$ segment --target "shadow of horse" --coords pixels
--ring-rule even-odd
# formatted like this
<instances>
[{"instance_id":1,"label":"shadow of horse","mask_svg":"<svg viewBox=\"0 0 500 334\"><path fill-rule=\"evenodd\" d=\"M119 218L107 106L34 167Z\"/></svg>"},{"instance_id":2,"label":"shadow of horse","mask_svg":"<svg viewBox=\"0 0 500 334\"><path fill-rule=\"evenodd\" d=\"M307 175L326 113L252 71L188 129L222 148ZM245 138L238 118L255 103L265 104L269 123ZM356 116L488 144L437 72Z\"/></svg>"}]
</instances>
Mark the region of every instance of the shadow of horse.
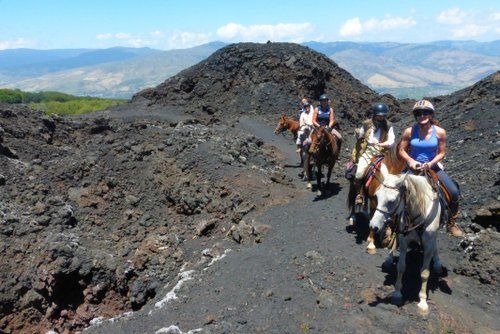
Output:
<instances>
[{"instance_id":1,"label":"shadow of horse","mask_svg":"<svg viewBox=\"0 0 500 334\"><path fill-rule=\"evenodd\" d=\"M322 190L321 195L317 194L313 200L315 202L321 200L327 199L336 195L342 190L342 188L339 183L335 182L331 183L328 183L330 184L324 186ZM313 185L312 191L317 191L317 185Z\"/></svg>"},{"instance_id":2,"label":"shadow of horse","mask_svg":"<svg viewBox=\"0 0 500 334\"><path fill-rule=\"evenodd\" d=\"M402 278L403 284L401 292L405 303L414 302L419 300L419 293L421 285L420 276L420 271L422 266L423 256L421 249L415 244L413 248L407 253L406 270ZM448 276L448 270L443 265L441 274L436 273L431 269L428 285L428 290L434 292L438 290L446 294L451 295L452 291L448 284L443 278ZM395 256L392 263L385 262L381 265L381 269L386 275L383 284L387 286L394 286L397 279L397 265L398 257ZM391 304L391 298L392 292L383 298L377 296L376 300L368 304L373 307L379 304Z\"/></svg>"}]
</instances>

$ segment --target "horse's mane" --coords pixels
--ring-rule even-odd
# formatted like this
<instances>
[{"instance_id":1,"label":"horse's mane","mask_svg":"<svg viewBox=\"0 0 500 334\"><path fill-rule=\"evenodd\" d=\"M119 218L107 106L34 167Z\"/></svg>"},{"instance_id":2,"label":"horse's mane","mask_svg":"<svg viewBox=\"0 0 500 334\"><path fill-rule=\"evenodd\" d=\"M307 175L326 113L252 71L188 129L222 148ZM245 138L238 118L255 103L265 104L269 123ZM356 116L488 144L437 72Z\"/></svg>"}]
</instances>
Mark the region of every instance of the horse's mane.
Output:
<instances>
[{"instance_id":1,"label":"horse's mane","mask_svg":"<svg viewBox=\"0 0 500 334\"><path fill-rule=\"evenodd\" d=\"M428 203L433 203L437 199L437 195L434 191L429 182L425 176L420 176L408 174L405 179L406 193L408 203L410 207L411 212L415 215L425 216L428 210Z\"/></svg>"}]
</instances>

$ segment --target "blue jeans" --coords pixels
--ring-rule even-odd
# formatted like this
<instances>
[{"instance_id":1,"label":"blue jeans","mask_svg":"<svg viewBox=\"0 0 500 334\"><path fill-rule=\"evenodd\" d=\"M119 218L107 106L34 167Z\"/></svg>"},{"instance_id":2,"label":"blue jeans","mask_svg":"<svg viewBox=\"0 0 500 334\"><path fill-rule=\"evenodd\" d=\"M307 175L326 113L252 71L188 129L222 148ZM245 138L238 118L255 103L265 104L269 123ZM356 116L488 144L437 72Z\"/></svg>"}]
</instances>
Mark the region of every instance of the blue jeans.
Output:
<instances>
[{"instance_id":1,"label":"blue jeans","mask_svg":"<svg viewBox=\"0 0 500 334\"><path fill-rule=\"evenodd\" d=\"M432 169L436 172L441 183L443 183L449 192L451 196L452 203L456 203L459 201L460 197L460 191L458 185L446 172L439 168L439 166L435 165Z\"/></svg>"}]
</instances>

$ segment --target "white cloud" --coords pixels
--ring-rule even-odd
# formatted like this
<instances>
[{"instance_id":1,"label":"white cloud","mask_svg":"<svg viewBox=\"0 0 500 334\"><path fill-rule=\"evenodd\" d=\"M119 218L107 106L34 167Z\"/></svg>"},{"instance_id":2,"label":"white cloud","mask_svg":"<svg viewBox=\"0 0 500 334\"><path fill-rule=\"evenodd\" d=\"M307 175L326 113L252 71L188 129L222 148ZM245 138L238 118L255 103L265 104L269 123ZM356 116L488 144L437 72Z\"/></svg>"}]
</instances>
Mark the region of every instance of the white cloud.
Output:
<instances>
[{"instance_id":1,"label":"white cloud","mask_svg":"<svg viewBox=\"0 0 500 334\"><path fill-rule=\"evenodd\" d=\"M106 33L102 34L99 34L95 37L99 40L105 40L110 39L114 36L110 33Z\"/></svg>"},{"instance_id":2,"label":"white cloud","mask_svg":"<svg viewBox=\"0 0 500 334\"><path fill-rule=\"evenodd\" d=\"M131 37L132 36L128 33L124 33L120 32L121 33L116 33L114 37L118 39L126 39Z\"/></svg>"},{"instance_id":3,"label":"white cloud","mask_svg":"<svg viewBox=\"0 0 500 334\"><path fill-rule=\"evenodd\" d=\"M290 42L304 42L314 30L314 26L310 23L287 23L289 24L281 23L274 25L249 25L247 26L235 23L229 23L219 28L216 33L220 39L231 41L240 41L244 42L248 41L255 42L264 42L269 40L273 41Z\"/></svg>"},{"instance_id":4,"label":"white cloud","mask_svg":"<svg viewBox=\"0 0 500 334\"><path fill-rule=\"evenodd\" d=\"M341 36L356 36L361 34L363 30L363 27L361 22L359 18L355 17L346 21L341 27L339 32Z\"/></svg>"},{"instance_id":5,"label":"white cloud","mask_svg":"<svg viewBox=\"0 0 500 334\"><path fill-rule=\"evenodd\" d=\"M482 35L490 31L491 27L474 24L469 24L467 25L463 25L457 28L452 29L452 37L457 39L464 38L468 38L477 37Z\"/></svg>"},{"instance_id":6,"label":"white cloud","mask_svg":"<svg viewBox=\"0 0 500 334\"><path fill-rule=\"evenodd\" d=\"M22 48L26 47L33 46L34 43L32 41L24 39L25 38L18 38L14 40L1 41L0 39L0 50L18 48Z\"/></svg>"},{"instance_id":7,"label":"white cloud","mask_svg":"<svg viewBox=\"0 0 500 334\"><path fill-rule=\"evenodd\" d=\"M350 36L357 36L363 33L368 33L375 32L398 29L407 28L415 25L416 21L411 17L404 18L398 17L387 16L383 19L372 18L364 22L363 22L357 17L347 20L341 27L339 31L340 35L345 37Z\"/></svg>"},{"instance_id":8,"label":"white cloud","mask_svg":"<svg viewBox=\"0 0 500 334\"><path fill-rule=\"evenodd\" d=\"M459 8L451 8L440 13L436 19L438 23L449 25L451 37L455 39L474 38L490 34L491 36L500 33L500 29L498 22L500 19L500 12L489 13L476 11L464 11Z\"/></svg>"},{"instance_id":9,"label":"white cloud","mask_svg":"<svg viewBox=\"0 0 500 334\"><path fill-rule=\"evenodd\" d=\"M163 32L159 30L157 30L150 32L150 35L156 37L161 37L165 34Z\"/></svg>"},{"instance_id":10,"label":"white cloud","mask_svg":"<svg viewBox=\"0 0 500 334\"><path fill-rule=\"evenodd\" d=\"M183 31L183 32L179 31L174 33L169 37L168 42L168 48L187 48L210 42L212 34L210 33L200 33Z\"/></svg>"},{"instance_id":11,"label":"white cloud","mask_svg":"<svg viewBox=\"0 0 500 334\"><path fill-rule=\"evenodd\" d=\"M461 8L456 7L442 12L438 15L437 20L440 23L456 25L462 24L465 20L466 19L468 14L460 9Z\"/></svg>"}]
</instances>

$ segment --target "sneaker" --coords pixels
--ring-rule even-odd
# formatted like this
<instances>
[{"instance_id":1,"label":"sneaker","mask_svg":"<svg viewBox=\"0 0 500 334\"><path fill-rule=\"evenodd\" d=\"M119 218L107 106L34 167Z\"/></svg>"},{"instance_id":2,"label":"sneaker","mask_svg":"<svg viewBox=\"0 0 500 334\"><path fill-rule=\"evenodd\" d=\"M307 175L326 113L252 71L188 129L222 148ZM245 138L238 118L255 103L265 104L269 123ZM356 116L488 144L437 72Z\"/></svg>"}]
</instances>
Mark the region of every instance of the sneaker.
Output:
<instances>
[{"instance_id":1,"label":"sneaker","mask_svg":"<svg viewBox=\"0 0 500 334\"><path fill-rule=\"evenodd\" d=\"M362 205L363 203L363 196L360 194L359 193L356 197L355 202L356 205Z\"/></svg>"}]
</instances>

